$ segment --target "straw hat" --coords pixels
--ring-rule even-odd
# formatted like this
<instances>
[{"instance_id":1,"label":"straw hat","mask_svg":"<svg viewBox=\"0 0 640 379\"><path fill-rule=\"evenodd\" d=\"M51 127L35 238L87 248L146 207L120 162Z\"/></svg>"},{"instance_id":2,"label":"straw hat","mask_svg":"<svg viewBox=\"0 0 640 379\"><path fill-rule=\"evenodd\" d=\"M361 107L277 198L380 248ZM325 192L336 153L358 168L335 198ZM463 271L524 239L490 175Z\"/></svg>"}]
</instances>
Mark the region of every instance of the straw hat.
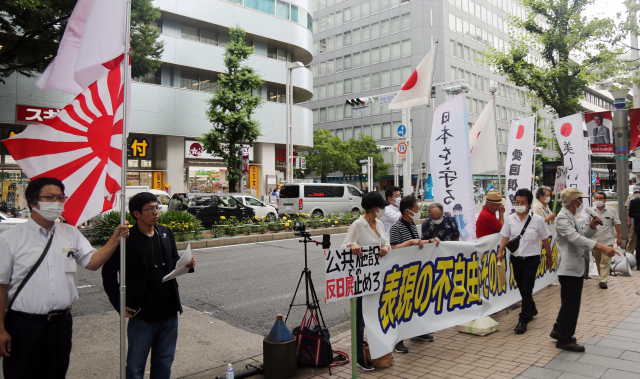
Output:
<instances>
[{"instance_id":1,"label":"straw hat","mask_svg":"<svg viewBox=\"0 0 640 379\"><path fill-rule=\"evenodd\" d=\"M504 204L505 202L499 190L489 190L487 194L484 199L488 202L495 203L499 203Z\"/></svg>"}]
</instances>

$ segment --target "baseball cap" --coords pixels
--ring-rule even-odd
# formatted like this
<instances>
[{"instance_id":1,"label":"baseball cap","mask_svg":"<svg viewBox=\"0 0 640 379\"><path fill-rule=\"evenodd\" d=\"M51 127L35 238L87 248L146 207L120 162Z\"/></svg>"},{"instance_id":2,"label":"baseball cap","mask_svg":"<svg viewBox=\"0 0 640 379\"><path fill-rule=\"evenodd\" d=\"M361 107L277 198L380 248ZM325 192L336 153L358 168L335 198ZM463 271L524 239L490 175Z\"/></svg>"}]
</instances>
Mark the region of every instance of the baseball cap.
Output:
<instances>
[{"instance_id":1,"label":"baseball cap","mask_svg":"<svg viewBox=\"0 0 640 379\"><path fill-rule=\"evenodd\" d=\"M634 194L636 192L640 192L640 186L635 186L633 190Z\"/></svg>"},{"instance_id":2,"label":"baseball cap","mask_svg":"<svg viewBox=\"0 0 640 379\"><path fill-rule=\"evenodd\" d=\"M574 187L570 187L563 190L560 195L563 203L566 202L572 201L579 198L588 198L589 196L582 193L579 189Z\"/></svg>"},{"instance_id":3,"label":"baseball cap","mask_svg":"<svg viewBox=\"0 0 640 379\"><path fill-rule=\"evenodd\" d=\"M362 203L361 201L362 208L367 209L371 209L375 207L384 208L390 204L387 200L385 200L379 192L375 191L370 191L362 197Z\"/></svg>"},{"instance_id":4,"label":"baseball cap","mask_svg":"<svg viewBox=\"0 0 640 379\"><path fill-rule=\"evenodd\" d=\"M490 190L487 194L484 199L489 202L496 203L505 203L505 201L502 196L499 190Z\"/></svg>"}]
</instances>

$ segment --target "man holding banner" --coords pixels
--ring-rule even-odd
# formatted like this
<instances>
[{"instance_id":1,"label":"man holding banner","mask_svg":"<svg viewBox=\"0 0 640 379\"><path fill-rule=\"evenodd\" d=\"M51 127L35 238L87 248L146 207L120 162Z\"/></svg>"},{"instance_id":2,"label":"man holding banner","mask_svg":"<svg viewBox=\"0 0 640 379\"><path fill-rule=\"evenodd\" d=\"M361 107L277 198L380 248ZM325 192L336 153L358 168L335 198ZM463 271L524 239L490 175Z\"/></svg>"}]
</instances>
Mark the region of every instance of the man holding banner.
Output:
<instances>
[{"instance_id":1,"label":"man holding banner","mask_svg":"<svg viewBox=\"0 0 640 379\"><path fill-rule=\"evenodd\" d=\"M614 249L590 239L595 235L597 226L601 221L599 217L591 221L588 227L583 231L576 218L576 214L580 213L584 207L583 199L590 197L581 192L578 188L570 187L561 192L562 203L563 207L556 220L556 244L558 251L557 273L561 287L561 307L552 331L549 337L557 339L556 347L562 349L575 352L585 352L584 346L577 344L574 335L579 314L584 277L588 270L588 252L596 249L600 250L609 257L613 257L616 253Z\"/></svg>"},{"instance_id":2,"label":"man holding banner","mask_svg":"<svg viewBox=\"0 0 640 379\"><path fill-rule=\"evenodd\" d=\"M533 195L529 188L522 188L515 192L515 213L509 215L501 231L502 238L497 258L499 260L503 260L505 247L509 241L519 238L520 242L518 248L511 252L512 274L517 284L522 300L522 310L519 316L519 322L514 330L518 334L526 333L528 324L538 312L533 299L533 291L541 258L540 240L547 254L547 266L552 268L553 262L550 243L551 233L547 228L543 218L530 211Z\"/></svg>"}]
</instances>

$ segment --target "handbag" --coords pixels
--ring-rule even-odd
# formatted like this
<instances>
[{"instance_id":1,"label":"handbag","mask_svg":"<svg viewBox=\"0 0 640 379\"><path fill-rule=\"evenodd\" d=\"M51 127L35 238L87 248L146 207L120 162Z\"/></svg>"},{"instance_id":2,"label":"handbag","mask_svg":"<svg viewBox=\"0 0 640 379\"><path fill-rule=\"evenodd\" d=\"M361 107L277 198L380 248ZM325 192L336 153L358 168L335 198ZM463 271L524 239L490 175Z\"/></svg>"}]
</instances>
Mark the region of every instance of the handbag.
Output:
<instances>
[{"instance_id":1,"label":"handbag","mask_svg":"<svg viewBox=\"0 0 640 379\"><path fill-rule=\"evenodd\" d=\"M366 367L369 368L373 367L378 368L385 368L390 367L393 363L393 357L391 352L378 358L374 360L371 358L369 346L367 341L364 341L363 350L364 362Z\"/></svg>"},{"instance_id":2,"label":"handbag","mask_svg":"<svg viewBox=\"0 0 640 379\"><path fill-rule=\"evenodd\" d=\"M520 234L506 244L505 246L512 254L516 252L519 247L521 237L522 237L526 230L532 217L531 214L530 214Z\"/></svg>"},{"instance_id":3,"label":"handbag","mask_svg":"<svg viewBox=\"0 0 640 379\"><path fill-rule=\"evenodd\" d=\"M506 285L507 280L506 277L506 262L504 259L497 262L497 271L498 277L499 289Z\"/></svg>"},{"instance_id":4,"label":"handbag","mask_svg":"<svg viewBox=\"0 0 640 379\"><path fill-rule=\"evenodd\" d=\"M294 329L292 334L296 336L297 342L297 361L299 366L320 367L328 367L332 365L333 361L333 353L329 339L330 335L328 329L320 326L316 315L311 307L307 309L300 325Z\"/></svg>"}]
</instances>

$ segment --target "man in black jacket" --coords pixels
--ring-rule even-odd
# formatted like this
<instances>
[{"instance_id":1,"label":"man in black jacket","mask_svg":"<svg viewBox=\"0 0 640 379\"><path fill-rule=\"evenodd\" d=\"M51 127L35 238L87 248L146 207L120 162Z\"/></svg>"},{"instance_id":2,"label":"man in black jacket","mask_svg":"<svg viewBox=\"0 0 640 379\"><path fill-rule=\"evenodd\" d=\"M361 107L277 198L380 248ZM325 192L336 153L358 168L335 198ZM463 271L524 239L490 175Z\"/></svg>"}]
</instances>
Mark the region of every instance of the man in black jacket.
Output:
<instances>
[{"instance_id":1,"label":"man in black jacket","mask_svg":"<svg viewBox=\"0 0 640 379\"><path fill-rule=\"evenodd\" d=\"M634 220L633 225L634 231L636 236L640 236L639 231L640 233L640 187L636 186L634 189L634 196L631 200L628 205L628 214L629 218ZM640 249L637 249L636 252L637 253Z\"/></svg>"},{"instance_id":2,"label":"man in black jacket","mask_svg":"<svg viewBox=\"0 0 640 379\"><path fill-rule=\"evenodd\" d=\"M174 237L171 231L162 225L158 225L159 209L155 195L144 191L132 197L129 202L130 213L136 218L136 223L130 230L130 236L127 241L126 268L127 272L126 283L126 316L129 320L127 333L129 342L127 360L127 379L142 379L149 351L151 351L151 378L169 379L171 375L171 367L174 359L177 339L178 323L177 312L182 313L177 281L173 279L163 283L161 279L174 269L179 258ZM119 247L102 269L103 284L110 301L116 310L120 312L119 303L119 288L118 275L120 264ZM191 273L195 265L195 257L188 265Z\"/></svg>"}]
</instances>

